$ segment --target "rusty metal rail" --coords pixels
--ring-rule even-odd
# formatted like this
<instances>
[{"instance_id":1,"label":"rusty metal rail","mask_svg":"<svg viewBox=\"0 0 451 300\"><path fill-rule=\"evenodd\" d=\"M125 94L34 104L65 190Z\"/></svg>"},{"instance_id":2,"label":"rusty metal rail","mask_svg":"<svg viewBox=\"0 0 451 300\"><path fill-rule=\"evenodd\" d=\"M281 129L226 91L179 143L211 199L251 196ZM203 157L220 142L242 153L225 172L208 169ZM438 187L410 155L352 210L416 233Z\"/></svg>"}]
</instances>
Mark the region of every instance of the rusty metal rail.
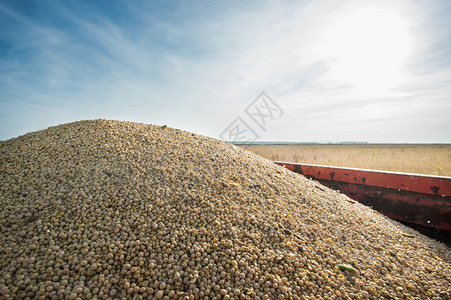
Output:
<instances>
[{"instance_id":1,"label":"rusty metal rail","mask_svg":"<svg viewBox=\"0 0 451 300\"><path fill-rule=\"evenodd\" d=\"M326 186L342 192L351 198L371 207L389 217L398 220L444 230L451 231L451 177L434 176L405 173L348 168L328 166L281 162L275 163L295 172L317 181Z\"/></svg>"}]
</instances>

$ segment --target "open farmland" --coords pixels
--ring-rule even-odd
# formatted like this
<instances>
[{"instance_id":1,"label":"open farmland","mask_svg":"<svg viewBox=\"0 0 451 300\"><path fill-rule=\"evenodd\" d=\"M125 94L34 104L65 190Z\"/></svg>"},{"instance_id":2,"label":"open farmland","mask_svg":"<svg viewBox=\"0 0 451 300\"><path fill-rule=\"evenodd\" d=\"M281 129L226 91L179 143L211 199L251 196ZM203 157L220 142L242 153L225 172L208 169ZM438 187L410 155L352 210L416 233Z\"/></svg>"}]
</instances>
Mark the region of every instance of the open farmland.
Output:
<instances>
[{"instance_id":1,"label":"open farmland","mask_svg":"<svg viewBox=\"0 0 451 300\"><path fill-rule=\"evenodd\" d=\"M393 171L446 176L451 176L451 144L445 144L435 145L389 144L314 144L310 145L242 145L242 147L270 160L325 165Z\"/></svg>"}]
</instances>

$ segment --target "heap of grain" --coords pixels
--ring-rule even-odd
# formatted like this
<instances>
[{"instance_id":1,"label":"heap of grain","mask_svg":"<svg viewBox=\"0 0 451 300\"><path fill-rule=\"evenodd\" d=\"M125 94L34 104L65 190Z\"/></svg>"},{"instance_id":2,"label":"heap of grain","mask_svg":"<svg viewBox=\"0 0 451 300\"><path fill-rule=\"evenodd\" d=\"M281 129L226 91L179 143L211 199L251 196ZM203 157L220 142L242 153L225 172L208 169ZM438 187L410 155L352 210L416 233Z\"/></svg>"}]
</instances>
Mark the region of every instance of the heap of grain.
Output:
<instances>
[{"instance_id":1,"label":"heap of grain","mask_svg":"<svg viewBox=\"0 0 451 300\"><path fill-rule=\"evenodd\" d=\"M451 286L450 249L396 223L338 193L275 165L265 159L223 142L171 128L117 121L96 120L71 123L28 134L0 144L0 268L0 295L4 298L49 299L107 299L122 298L145 299L320 299L449 298Z\"/></svg>"}]
</instances>

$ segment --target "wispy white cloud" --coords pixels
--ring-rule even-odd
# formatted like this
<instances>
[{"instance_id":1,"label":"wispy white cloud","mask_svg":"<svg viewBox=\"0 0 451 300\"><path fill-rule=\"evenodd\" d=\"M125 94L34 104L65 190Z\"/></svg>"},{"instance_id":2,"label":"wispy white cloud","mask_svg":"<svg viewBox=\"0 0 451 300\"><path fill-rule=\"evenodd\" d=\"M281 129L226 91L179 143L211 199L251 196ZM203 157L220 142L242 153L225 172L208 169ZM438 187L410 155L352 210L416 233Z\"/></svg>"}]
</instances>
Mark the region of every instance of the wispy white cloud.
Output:
<instances>
[{"instance_id":1,"label":"wispy white cloud","mask_svg":"<svg viewBox=\"0 0 451 300\"><path fill-rule=\"evenodd\" d=\"M430 135L415 136L400 134L416 124L432 128L439 131L436 141L451 141L448 117L451 113L448 82L451 78L450 40L451 30L442 27L450 21L433 19L440 11L451 10L444 1L437 1L439 6L431 7L428 3L414 0L378 2L408 20L415 49L404 67L407 74L403 83L397 87L377 94L367 89L359 90L351 83L330 80L331 69L335 61L333 56L324 55L317 50L324 42L325 28L358 5L367 5L373 1L353 1L320 0L313 2L308 1L203 3L199 2L114 2L103 11L91 3L43 1L36 9L49 11L49 18L23 13L20 6L0 4L0 14L4 20L0 34L0 54L0 140L58 123L81 119L103 117L169 125L216 137L263 89L272 96L285 111L284 118L274 121L262 138L268 140L311 140L429 141ZM389 131L395 125L405 129Z\"/></svg>"}]
</instances>

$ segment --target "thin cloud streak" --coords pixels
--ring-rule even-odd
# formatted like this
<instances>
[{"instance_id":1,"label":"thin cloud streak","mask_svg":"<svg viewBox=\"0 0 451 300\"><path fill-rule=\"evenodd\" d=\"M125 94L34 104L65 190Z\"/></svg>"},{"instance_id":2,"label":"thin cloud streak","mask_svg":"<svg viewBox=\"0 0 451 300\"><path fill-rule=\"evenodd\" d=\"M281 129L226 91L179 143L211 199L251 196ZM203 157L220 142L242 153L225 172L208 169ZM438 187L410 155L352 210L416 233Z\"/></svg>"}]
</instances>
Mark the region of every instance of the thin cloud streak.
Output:
<instances>
[{"instance_id":1,"label":"thin cloud streak","mask_svg":"<svg viewBox=\"0 0 451 300\"><path fill-rule=\"evenodd\" d=\"M296 141L308 140L337 141L342 140L341 136L357 140L382 141L427 141L429 137L397 135L387 130L395 125L405 129L419 123L426 128L435 119L433 129L441 132L436 142L451 141L449 127L451 111L449 103L451 73L449 51L450 29L434 29L449 20L426 24L440 8L431 8L424 20L412 13L408 6L413 3L416 11L428 5L424 2L406 1L395 9L424 23L414 38L416 47L426 40L428 44L410 58L406 67L409 72L407 83L379 96L355 91L353 85L339 84L326 80L332 61L315 53L315 47L321 40L321 32L331 16L352 7L358 1L344 1L325 0L312 2L287 1L282 4L272 2L217 4L179 4L167 9L143 2L112 3L122 12L122 19L116 19L95 9L83 9L75 3L46 2L41 9L52 10L55 20L43 20L24 15L17 9L0 4L0 15L4 15L16 29L13 35L5 29L0 30L0 39L9 40L0 57L0 140L59 123L89 118L110 118L168 125L215 137L264 89L287 112L283 118L275 123L261 139ZM322 123L333 124L333 131Z\"/></svg>"}]
</instances>

